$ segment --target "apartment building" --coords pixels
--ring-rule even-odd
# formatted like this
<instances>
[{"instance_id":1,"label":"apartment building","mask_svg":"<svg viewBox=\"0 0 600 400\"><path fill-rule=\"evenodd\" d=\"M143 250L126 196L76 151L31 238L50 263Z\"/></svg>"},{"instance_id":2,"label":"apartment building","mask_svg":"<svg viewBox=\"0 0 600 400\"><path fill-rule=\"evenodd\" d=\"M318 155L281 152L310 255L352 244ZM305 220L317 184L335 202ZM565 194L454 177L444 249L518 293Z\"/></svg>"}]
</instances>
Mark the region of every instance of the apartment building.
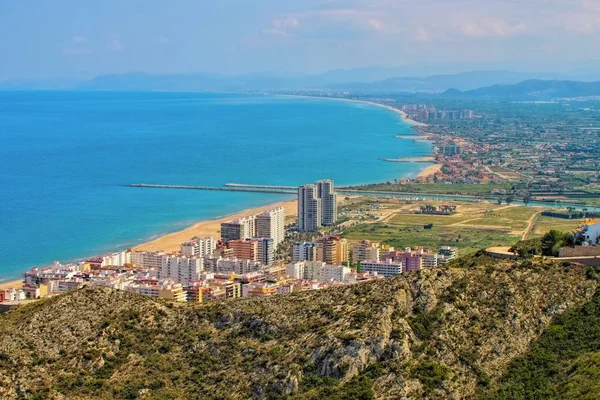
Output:
<instances>
[{"instance_id":1,"label":"apartment building","mask_svg":"<svg viewBox=\"0 0 600 400\"><path fill-rule=\"evenodd\" d=\"M185 285L189 282L198 280L204 268L204 260L202 257L194 256L183 256L167 255L163 257L161 267L157 276L161 279L170 278Z\"/></svg>"},{"instance_id":2,"label":"apartment building","mask_svg":"<svg viewBox=\"0 0 600 400\"><path fill-rule=\"evenodd\" d=\"M337 264L337 265L348 262L349 249L347 240L336 236L331 236L320 239L316 246L317 254L316 261L322 261L328 264Z\"/></svg>"},{"instance_id":3,"label":"apartment building","mask_svg":"<svg viewBox=\"0 0 600 400\"><path fill-rule=\"evenodd\" d=\"M361 267L362 272L376 273L385 277L388 277L400 274L403 272L404 266L401 261L384 261L376 262L368 261L364 261L360 263Z\"/></svg>"},{"instance_id":4,"label":"apartment building","mask_svg":"<svg viewBox=\"0 0 600 400\"><path fill-rule=\"evenodd\" d=\"M334 184L332 180L321 180L316 182L317 192L317 196L321 201L321 222L323 226L329 226L334 225L337 221L337 194L334 190Z\"/></svg>"},{"instance_id":5,"label":"apartment building","mask_svg":"<svg viewBox=\"0 0 600 400\"><path fill-rule=\"evenodd\" d=\"M225 273L242 275L251 272L262 270L262 264L257 261L238 259L214 258L205 259L205 268L209 271L220 273Z\"/></svg>"},{"instance_id":6,"label":"apartment building","mask_svg":"<svg viewBox=\"0 0 600 400\"><path fill-rule=\"evenodd\" d=\"M261 262L264 266L269 266L273 264L275 259L275 243L274 239L269 237L263 238L257 238L253 239L257 246L257 261Z\"/></svg>"},{"instance_id":7,"label":"apartment building","mask_svg":"<svg viewBox=\"0 0 600 400\"><path fill-rule=\"evenodd\" d=\"M329 282L333 281L338 282L345 282L347 277L351 274L351 269L347 267L339 265L329 265L320 261L298 261L300 262L290 263L286 268L286 272L289 277L295 279L299 279L312 280L320 282Z\"/></svg>"},{"instance_id":8,"label":"apartment building","mask_svg":"<svg viewBox=\"0 0 600 400\"><path fill-rule=\"evenodd\" d=\"M322 180L312 184L303 185L298 188L298 227L300 231L307 232L317 232L321 226L329 226L334 225L337 221L337 194L334 189L334 184L332 180Z\"/></svg>"},{"instance_id":9,"label":"apartment building","mask_svg":"<svg viewBox=\"0 0 600 400\"><path fill-rule=\"evenodd\" d=\"M353 246L353 261L357 262L368 261L379 261L380 257L380 249L378 243L373 243L367 240L362 241L357 243Z\"/></svg>"},{"instance_id":10,"label":"apartment building","mask_svg":"<svg viewBox=\"0 0 600 400\"><path fill-rule=\"evenodd\" d=\"M212 256L213 252L217 246L217 242L214 238L210 237L206 237L202 238L195 238L189 241L185 242L181 244L180 251L183 255L190 256L197 256L199 257Z\"/></svg>"},{"instance_id":11,"label":"apartment building","mask_svg":"<svg viewBox=\"0 0 600 400\"><path fill-rule=\"evenodd\" d=\"M296 262L297 261L316 261L317 257L317 247L316 243L310 242L295 242L292 246L292 261Z\"/></svg>"},{"instance_id":12,"label":"apartment building","mask_svg":"<svg viewBox=\"0 0 600 400\"><path fill-rule=\"evenodd\" d=\"M256 215L256 231L254 236L260 238L272 238L274 243L275 249L284 240L285 232L285 211L283 207L279 207L274 209L266 211L260 214Z\"/></svg>"},{"instance_id":13,"label":"apartment building","mask_svg":"<svg viewBox=\"0 0 600 400\"><path fill-rule=\"evenodd\" d=\"M226 242L233 240L239 240L247 238L251 238L255 236L256 232L256 216L247 216L249 217L240 218L229 222L221 223L221 239Z\"/></svg>"},{"instance_id":14,"label":"apartment building","mask_svg":"<svg viewBox=\"0 0 600 400\"><path fill-rule=\"evenodd\" d=\"M234 257L239 259L257 261L258 259L258 243L256 240L247 238L248 239L230 240L228 243L228 247L234 251Z\"/></svg>"},{"instance_id":15,"label":"apartment building","mask_svg":"<svg viewBox=\"0 0 600 400\"><path fill-rule=\"evenodd\" d=\"M318 190L316 185L312 184L309 184L298 187L298 230L305 232L317 232L322 225L322 205L321 200L318 196Z\"/></svg>"}]
</instances>

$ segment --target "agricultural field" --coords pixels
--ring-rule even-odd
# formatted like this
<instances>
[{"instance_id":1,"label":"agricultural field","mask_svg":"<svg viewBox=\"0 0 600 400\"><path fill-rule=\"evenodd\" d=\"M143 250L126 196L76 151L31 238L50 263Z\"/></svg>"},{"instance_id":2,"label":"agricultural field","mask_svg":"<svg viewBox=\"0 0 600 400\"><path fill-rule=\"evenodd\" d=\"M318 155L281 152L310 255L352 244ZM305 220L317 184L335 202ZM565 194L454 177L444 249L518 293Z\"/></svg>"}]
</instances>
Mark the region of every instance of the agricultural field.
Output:
<instances>
[{"instance_id":1,"label":"agricultural field","mask_svg":"<svg viewBox=\"0 0 600 400\"><path fill-rule=\"evenodd\" d=\"M551 230L557 230L563 232L568 232L578 227L580 223L584 221L584 219L564 219L545 216L539 216L536 220L532 230L528 237L529 238L534 238L543 236L546 233Z\"/></svg>"},{"instance_id":2,"label":"agricultural field","mask_svg":"<svg viewBox=\"0 0 600 400\"><path fill-rule=\"evenodd\" d=\"M465 202L437 201L413 202L394 199L363 198L354 200L349 208L355 216L354 225L343 230L342 235L350 241L371 240L399 248L420 246L435 249L444 245L458 247L460 254L468 254L487 247L512 245L523 238L538 237L552 229L567 231L573 229L579 224L579 220L567 220L539 216L545 208L514 205L500 205L490 202ZM415 213L421 206L426 205L455 205L457 212L452 215L432 215Z\"/></svg>"}]
</instances>

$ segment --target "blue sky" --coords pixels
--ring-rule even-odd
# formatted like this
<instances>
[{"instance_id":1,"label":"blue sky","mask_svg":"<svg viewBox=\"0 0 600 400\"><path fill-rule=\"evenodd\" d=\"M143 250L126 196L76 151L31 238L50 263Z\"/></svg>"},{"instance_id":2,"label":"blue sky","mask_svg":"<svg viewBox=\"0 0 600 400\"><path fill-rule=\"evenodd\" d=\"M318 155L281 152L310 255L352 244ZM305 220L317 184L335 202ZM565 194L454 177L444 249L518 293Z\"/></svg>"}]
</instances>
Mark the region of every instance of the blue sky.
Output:
<instances>
[{"instance_id":1,"label":"blue sky","mask_svg":"<svg viewBox=\"0 0 600 400\"><path fill-rule=\"evenodd\" d=\"M52 77L88 78L101 74L139 71L158 73L218 72L232 74L251 72L312 73L333 69L375 65L394 66L418 62L436 64L457 62L493 64L499 62L541 69L550 68L554 61L600 59L600 0L174 0L170 1L140 0L0 0L0 80Z\"/></svg>"}]
</instances>

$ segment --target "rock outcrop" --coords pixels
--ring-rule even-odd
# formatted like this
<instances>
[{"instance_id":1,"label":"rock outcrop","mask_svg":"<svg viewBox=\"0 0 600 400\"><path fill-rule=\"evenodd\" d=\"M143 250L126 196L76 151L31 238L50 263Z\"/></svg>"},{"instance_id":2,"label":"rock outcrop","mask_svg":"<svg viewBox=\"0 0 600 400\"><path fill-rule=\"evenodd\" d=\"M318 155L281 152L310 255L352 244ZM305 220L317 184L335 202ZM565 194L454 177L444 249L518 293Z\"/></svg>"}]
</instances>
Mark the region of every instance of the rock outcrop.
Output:
<instances>
[{"instance_id":1,"label":"rock outcrop","mask_svg":"<svg viewBox=\"0 0 600 400\"><path fill-rule=\"evenodd\" d=\"M120 291L89 287L12 311L0 317L0 398L101 399L123 398L160 399L174 398L223 399L274 398L371 398L389 399L416 398L461 399L475 396L479 387L493 387L511 360L524 353L557 313L584 304L595 294L597 281L586 279L584 267L561 265L547 261L504 263L481 256L440 269L407 274L375 282L266 298L252 298L200 305L175 305Z\"/></svg>"}]
</instances>

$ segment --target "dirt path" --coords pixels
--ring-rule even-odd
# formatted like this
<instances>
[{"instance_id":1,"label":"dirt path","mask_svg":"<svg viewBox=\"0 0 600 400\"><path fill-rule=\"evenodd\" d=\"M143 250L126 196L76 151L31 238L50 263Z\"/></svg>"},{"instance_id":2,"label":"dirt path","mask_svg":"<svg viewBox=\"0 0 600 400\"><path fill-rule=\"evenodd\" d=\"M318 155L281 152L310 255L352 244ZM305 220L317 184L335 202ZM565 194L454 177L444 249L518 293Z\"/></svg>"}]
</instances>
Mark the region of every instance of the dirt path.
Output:
<instances>
[{"instance_id":1,"label":"dirt path","mask_svg":"<svg viewBox=\"0 0 600 400\"><path fill-rule=\"evenodd\" d=\"M537 220L537 219L542 212L543 211L538 211L537 213L533 214L531 218L529 220L528 225L527 227L523 233L521 240L526 240L528 235L530 234L533 229Z\"/></svg>"}]
</instances>

